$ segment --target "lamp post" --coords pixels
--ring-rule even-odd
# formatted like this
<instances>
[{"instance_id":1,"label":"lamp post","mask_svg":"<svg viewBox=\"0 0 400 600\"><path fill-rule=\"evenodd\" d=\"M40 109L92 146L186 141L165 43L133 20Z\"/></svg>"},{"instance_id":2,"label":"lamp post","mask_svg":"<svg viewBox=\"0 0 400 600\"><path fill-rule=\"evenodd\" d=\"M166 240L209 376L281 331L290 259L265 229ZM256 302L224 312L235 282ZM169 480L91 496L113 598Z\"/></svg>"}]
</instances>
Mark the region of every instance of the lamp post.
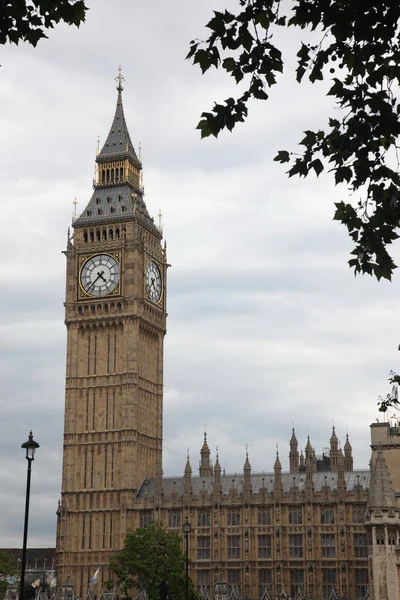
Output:
<instances>
[{"instance_id":1,"label":"lamp post","mask_svg":"<svg viewBox=\"0 0 400 600\"><path fill-rule=\"evenodd\" d=\"M39 445L33 438L32 431L30 431L28 441L22 444L21 447L26 450L26 458L28 462L27 475L26 497L25 504L25 516L24 523L23 544L21 568L20 591L19 600L23 600L24 584L26 560L27 537L28 529L29 507L31 475L31 464L34 459L35 452Z\"/></svg>"},{"instance_id":2,"label":"lamp post","mask_svg":"<svg viewBox=\"0 0 400 600\"><path fill-rule=\"evenodd\" d=\"M183 525L183 532L185 536L185 543L186 541L185 548L186 552L185 557L186 558L185 563L185 600L188 600L189 596L189 576L188 572L189 558L189 535L191 531L191 526L187 519Z\"/></svg>"}]
</instances>

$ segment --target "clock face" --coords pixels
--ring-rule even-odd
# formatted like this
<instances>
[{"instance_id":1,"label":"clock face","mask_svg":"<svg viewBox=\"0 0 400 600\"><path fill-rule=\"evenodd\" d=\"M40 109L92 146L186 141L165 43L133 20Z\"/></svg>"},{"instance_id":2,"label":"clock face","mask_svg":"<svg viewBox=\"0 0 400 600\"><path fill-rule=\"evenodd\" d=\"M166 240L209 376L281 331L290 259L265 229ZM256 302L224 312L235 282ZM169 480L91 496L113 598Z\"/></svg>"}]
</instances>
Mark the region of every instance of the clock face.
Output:
<instances>
[{"instance_id":1,"label":"clock face","mask_svg":"<svg viewBox=\"0 0 400 600\"><path fill-rule=\"evenodd\" d=\"M160 300L162 293L162 280L160 270L158 266L154 261L151 260L147 262L146 271L146 292L148 297L152 302L156 303Z\"/></svg>"},{"instance_id":2,"label":"clock face","mask_svg":"<svg viewBox=\"0 0 400 600\"><path fill-rule=\"evenodd\" d=\"M92 296L102 297L109 294L115 289L119 282L120 276L120 271L118 263L112 256L105 254L99 254L88 259L84 264L81 270L81 285L86 292Z\"/></svg>"}]
</instances>

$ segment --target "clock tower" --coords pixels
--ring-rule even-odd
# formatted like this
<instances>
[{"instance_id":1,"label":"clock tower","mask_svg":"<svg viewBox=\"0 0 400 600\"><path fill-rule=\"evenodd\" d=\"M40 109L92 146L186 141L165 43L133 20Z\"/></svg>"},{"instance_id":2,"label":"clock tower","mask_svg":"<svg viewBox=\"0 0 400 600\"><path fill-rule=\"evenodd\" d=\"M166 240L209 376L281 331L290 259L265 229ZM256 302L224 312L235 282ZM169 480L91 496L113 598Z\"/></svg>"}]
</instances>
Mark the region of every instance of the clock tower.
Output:
<instances>
[{"instance_id":1,"label":"clock tower","mask_svg":"<svg viewBox=\"0 0 400 600\"><path fill-rule=\"evenodd\" d=\"M166 251L161 232L147 211L141 180L142 164L134 148L126 124L122 102L123 78L120 71L117 80L117 106L109 134L96 159L96 175L93 194L84 211L73 223L74 235L69 237L66 252L66 286L65 319L67 335L65 410L61 501L57 513L57 573L60 586L69 575L79 596L86 595L90 579L99 566L99 583L109 578L108 562L111 555L122 547L127 532L131 525L129 513L142 482L147 478L159 477L162 470L163 365L163 342L166 331Z\"/></svg>"}]
</instances>

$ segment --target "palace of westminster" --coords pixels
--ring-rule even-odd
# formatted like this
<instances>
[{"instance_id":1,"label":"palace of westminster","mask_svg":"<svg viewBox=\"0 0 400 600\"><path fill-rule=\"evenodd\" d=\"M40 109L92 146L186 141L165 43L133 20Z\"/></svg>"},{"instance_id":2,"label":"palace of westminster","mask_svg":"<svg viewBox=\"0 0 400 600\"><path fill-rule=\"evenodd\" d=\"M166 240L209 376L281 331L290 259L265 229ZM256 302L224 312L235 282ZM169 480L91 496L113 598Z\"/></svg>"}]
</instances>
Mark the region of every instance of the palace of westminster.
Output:
<instances>
[{"instance_id":1,"label":"palace of westminster","mask_svg":"<svg viewBox=\"0 0 400 600\"><path fill-rule=\"evenodd\" d=\"M222 471L217 453L212 462L206 435L200 452L199 470L194 474L189 456L182 461L182 477L163 477L162 462L163 400L163 342L166 331L167 255L161 231L147 211L143 193L141 161L132 144L125 119L122 100L122 74L117 77L117 105L111 128L103 148L97 154L93 195L82 214L75 219L66 250L66 286L65 319L67 331L66 382L62 490L57 516L56 571L60 585L69 577L79 597L85 596L92 575L99 566L98 590L113 575L108 566L111 555L123 547L125 534L154 520L180 532L186 519L192 525L189 537L190 577L206 599L214 596L215 581L224 580L239 598L268 598L284 592L294 598L302 590L307 598L339 597L354 600L368 596L372 600L399 600L400 532L400 438L399 429L383 422L371 425L371 470L355 470L348 436L342 450L333 427L328 450L318 456L308 438L303 455L293 430L289 445L289 471L284 473L277 453L273 473L253 473L247 452L242 473L229 475Z\"/></svg>"}]
</instances>

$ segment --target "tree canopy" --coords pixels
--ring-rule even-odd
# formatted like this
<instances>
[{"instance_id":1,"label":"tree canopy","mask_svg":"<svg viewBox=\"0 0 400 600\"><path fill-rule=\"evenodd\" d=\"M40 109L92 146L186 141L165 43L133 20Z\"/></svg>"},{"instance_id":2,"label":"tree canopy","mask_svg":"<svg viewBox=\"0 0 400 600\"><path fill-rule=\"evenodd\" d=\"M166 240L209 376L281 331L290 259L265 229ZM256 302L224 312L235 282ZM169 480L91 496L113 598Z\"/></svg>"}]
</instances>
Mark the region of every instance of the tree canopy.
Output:
<instances>
[{"instance_id":1,"label":"tree canopy","mask_svg":"<svg viewBox=\"0 0 400 600\"><path fill-rule=\"evenodd\" d=\"M116 574L118 578L118 585L127 593L129 589L146 590L149 600L160 600L160 586L168 585L168 595L175 600L184 600L185 594L185 556L182 550L182 540L177 532L165 530L161 524L153 522L149 527L138 529L130 533L126 537L123 549L110 559L110 567ZM197 596L191 580L189 590L191 600Z\"/></svg>"},{"instance_id":2,"label":"tree canopy","mask_svg":"<svg viewBox=\"0 0 400 600\"><path fill-rule=\"evenodd\" d=\"M399 237L397 232L400 220L400 185L398 136L400 132L400 104L398 94L400 79L400 2L391 0L237 0L237 10L216 11L206 26L210 32L207 40L192 40L188 57L200 66L203 74L212 67L225 71L244 89L243 93L216 103L210 112L203 112L198 127L203 138L212 135L216 137L224 129L231 130L248 116L248 104L251 99L268 100L268 89L275 85L284 69L283 53L275 42L281 29L301 28L304 41L295 49L297 60L296 79L300 84L306 77L312 84L329 78L332 84L327 94L332 97L335 111L323 130L308 130L303 133L299 152L279 151L274 160L289 165L288 176L306 177L313 171L318 177L325 169L333 173L336 184L344 183L357 199L353 204L343 201L336 203L334 218L347 227L353 246L349 263L356 273L365 273L390 280L396 266L387 247Z\"/></svg>"},{"instance_id":3,"label":"tree canopy","mask_svg":"<svg viewBox=\"0 0 400 600\"><path fill-rule=\"evenodd\" d=\"M60 22L64 22L69 25L74 25L78 27L85 21L86 12L88 9L83 0L22 0L16 1L10 0L6 0L1 3L0 10L0 44L13 43L18 44L20 41L27 42L35 47L39 40L47 37L45 31L52 28Z\"/></svg>"},{"instance_id":4,"label":"tree canopy","mask_svg":"<svg viewBox=\"0 0 400 600\"><path fill-rule=\"evenodd\" d=\"M3 598L7 589L8 585L8 577L18 575L20 569L17 560L15 556L6 552L2 551L0 554L0 598Z\"/></svg>"}]
</instances>

